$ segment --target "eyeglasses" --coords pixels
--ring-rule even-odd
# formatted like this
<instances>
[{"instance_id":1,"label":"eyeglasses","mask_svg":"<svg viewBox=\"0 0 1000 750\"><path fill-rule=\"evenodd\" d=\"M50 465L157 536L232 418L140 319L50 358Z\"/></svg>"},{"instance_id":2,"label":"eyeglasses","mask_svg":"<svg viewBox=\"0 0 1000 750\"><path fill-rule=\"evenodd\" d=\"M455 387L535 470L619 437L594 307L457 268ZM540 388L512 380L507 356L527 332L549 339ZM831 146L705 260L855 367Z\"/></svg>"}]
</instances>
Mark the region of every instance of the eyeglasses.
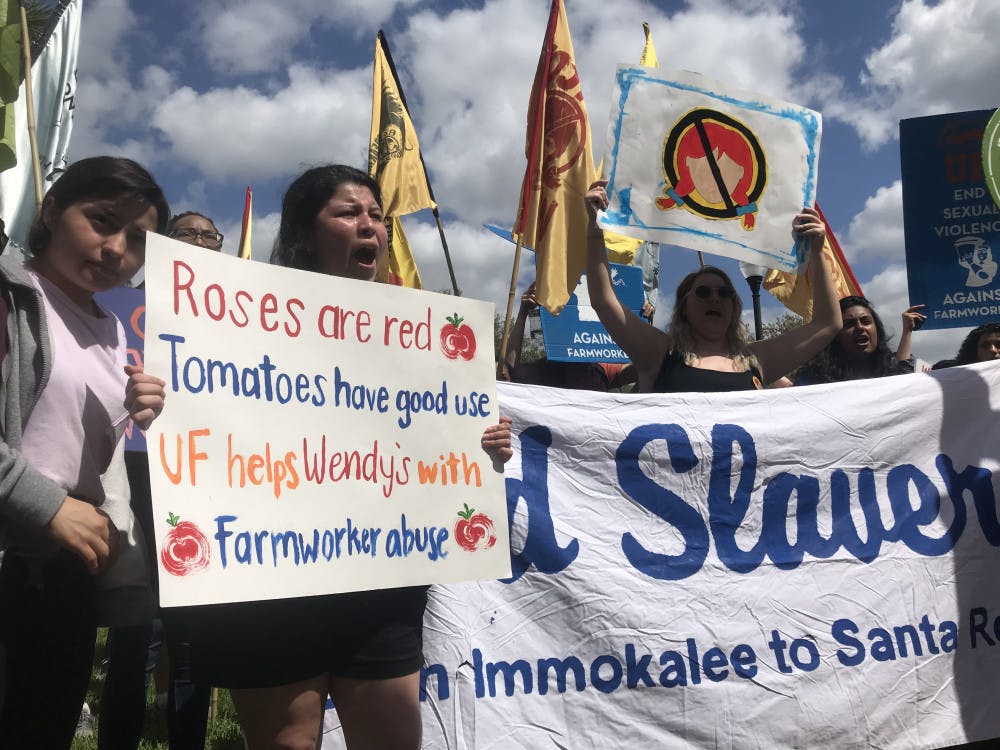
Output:
<instances>
[{"instance_id":1,"label":"eyeglasses","mask_svg":"<svg viewBox=\"0 0 1000 750\"><path fill-rule=\"evenodd\" d=\"M198 239L210 245L221 245L224 235L214 230L200 230L192 228L181 228L172 231L168 236L186 242L191 243Z\"/></svg>"},{"instance_id":2,"label":"eyeglasses","mask_svg":"<svg viewBox=\"0 0 1000 750\"><path fill-rule=\"evenodd\" d=\"M714 291L720 300L731 300L736 296L736 292L732 287L728 286L711 287L707 285L699 285L691 290L699 299L708 300Z\"/></svg>"}]
</instances>

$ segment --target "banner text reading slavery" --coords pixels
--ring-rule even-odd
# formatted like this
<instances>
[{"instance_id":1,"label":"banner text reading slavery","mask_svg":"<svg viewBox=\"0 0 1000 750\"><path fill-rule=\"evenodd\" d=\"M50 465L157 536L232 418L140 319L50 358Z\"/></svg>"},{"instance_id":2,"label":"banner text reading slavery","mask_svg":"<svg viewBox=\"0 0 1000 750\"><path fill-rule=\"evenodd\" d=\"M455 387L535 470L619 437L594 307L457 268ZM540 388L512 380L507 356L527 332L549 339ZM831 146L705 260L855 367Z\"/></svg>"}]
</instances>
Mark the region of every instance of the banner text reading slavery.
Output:
<instances>
[{"instance_id":1,"label":"banner text reading slavery","mask_svg":"<svg viewBox=\"0 0 1000 750\"><path fill-rule=\"evenodd\" d=\"M982 533L991 546L1000 546L1000 530L991 471L972 465L958 471L949 455L939 454L934 464L953 507L952 517L944 532L932 537L923 528L942 519L942 494L929 476L911 463L888 468L884 482L888 503L879 501L875 470L863 467L853 475L836 468L826 477L830 498L830 531L823 533L820 524L821 477L780 471L765 478L759 536L748 550L738 544L751 503L753 487L758 486L756 446L750 433L738 424L715 424L711 432L712 459L707 490L707 521L696 506L656 480L665 478L645 474L639 456L654 440L666 442L670 471L677 475L693 471L699 463L686 430L678 424L651 424L634 428L617 449L615 459L619 486L630 499L673 526L684 542L679 554L666 554L645 548L630 532L621 534L621 548L627 561L640 572L659 580L679 580L699 572L708 555L712 540L718 560L735 573L750 573L768 559L781 570L798 568L807 554L816 559L830 558L842 550L864 563L877 559L883 543L901 542L920 556L941 556L954 548L968 521L965 492L971 496ZM548 449L553 440L549 428L534 425L520 433L522 479L506 479L509 520L513 528L517 506L523 499L527 510L528 527L521 552L512 551L512 583L533 566L542 573L554 574L568 567L580 552L578 539L561 546L555 538L547 487ZM795 521L796 541L790 541L786 522L791 518ZM860 507L863 523L860 529L851 508ZM891 523L883 522L882 506L891 511ZM743 460L737 467L735 446Z\"/></svg>"}]
</instances>

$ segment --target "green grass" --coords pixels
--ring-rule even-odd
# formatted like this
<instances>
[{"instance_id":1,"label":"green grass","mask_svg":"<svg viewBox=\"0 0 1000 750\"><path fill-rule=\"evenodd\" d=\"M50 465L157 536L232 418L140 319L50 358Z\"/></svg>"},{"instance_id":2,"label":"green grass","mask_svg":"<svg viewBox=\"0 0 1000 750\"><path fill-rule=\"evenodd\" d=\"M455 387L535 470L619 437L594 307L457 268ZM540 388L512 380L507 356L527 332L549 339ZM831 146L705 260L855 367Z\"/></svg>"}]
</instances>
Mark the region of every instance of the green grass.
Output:
<instances>
[{"instance_id":1,"label":"green grass","mask_svg":"<svg viewBox=\"0 0 1000 750\"><path fill-rule=\"evenodd\" d=\"M244 746L234 706L228 691L219 689L216 717L209 720L205 747L209 750L243 750ZM85 737L75 737L71 750L97 750L97 730L100 720L100 697L104 679L104 671L99 667L105 656L107 631L103 628L98 631L95 652L94 666L86 700L96 720L94 735ZM139 745L140 750L169 750L165 712L155 711L151 692L148 698L142 738Z\"/></svg>"}]
</instances>

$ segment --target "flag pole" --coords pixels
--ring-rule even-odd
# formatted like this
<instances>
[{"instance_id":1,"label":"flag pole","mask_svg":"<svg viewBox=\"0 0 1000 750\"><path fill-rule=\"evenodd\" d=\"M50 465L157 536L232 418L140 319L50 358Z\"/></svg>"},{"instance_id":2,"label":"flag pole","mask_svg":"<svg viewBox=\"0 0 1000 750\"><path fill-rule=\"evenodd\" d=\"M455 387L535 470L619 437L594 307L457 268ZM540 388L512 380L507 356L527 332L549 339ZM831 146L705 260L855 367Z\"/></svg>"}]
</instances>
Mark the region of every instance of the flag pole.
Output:
<instances>
[{"instance_id":1,"label":"flag pole","mask_svg":"<svg viewBox=\"0 0 1000 750\"><path fill-rule=\"evenodd\" d=\"M440 215L436 206L431 210L435 218L440 237L453 290L455 296L460 296L460 292L455 275ZM428 191L433 201L433 195L428 178L427 183ZM426 166L425 168L425 176L426 174Z\"/></svg>"},{"instance_id":2,"label":"flag pole","mask_svg":"<svg viewBox=\"0 0 1000 750\"><path fill-rule=\"evenodd\" d=\"M439 233L454 295L460 297L460 291L457 283L451 258L442 223L425 164L421 151L417 154L423 168L429 196L435 204L432 210ZM408 114L409 110L405 97L387 41L381 28L376 35L381 46L392 76L396 84L396 88L402 105Z\"/></svg>"},{"instance_id":3,"label":"flag pole","mask_svg":"<svg viewBox=\"0 0 1000 750\"><path fill-rule=\"evenodd\" d=\"M519 264L522 247L522 236L518 234L516 242L515 252L503 331L497 369L498 376L502 374L503 368L506 362L506 358L512 319L514 302L519 271Z\"/></svg>"},{"instance_id":4,"label":"flag pole","mask_svg":"<svg viewBox=\"0 0 1000 750\"><path fill-rule=\"evenodd\" d=\"M38 148L33 96L33 89L31 75L31 50L26 13L23 3L19 0L18 4L20 12L22 49L23 53L25 74L26 109L28 124L28 130L35 190L36 208L40 209L43 201L42 178Z\"/></svg>"}]
</instances>

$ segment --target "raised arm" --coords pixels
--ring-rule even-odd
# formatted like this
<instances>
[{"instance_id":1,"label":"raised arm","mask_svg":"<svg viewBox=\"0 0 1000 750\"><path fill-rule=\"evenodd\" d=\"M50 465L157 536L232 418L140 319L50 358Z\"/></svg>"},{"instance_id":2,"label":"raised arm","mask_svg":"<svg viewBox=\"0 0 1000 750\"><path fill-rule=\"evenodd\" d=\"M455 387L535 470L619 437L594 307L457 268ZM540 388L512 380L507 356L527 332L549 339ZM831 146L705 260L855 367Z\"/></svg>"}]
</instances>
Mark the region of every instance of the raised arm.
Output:
<instances>
[{"instance_id":1,"label":"raised arm","mask_svg":"<svg viewBox=\"0 0 1000 750\"><path fill-rule=\"evenodd\" d=\"M527 318L530 312L538 308L538 303L535 297L535 282L533 282L522 295L517 315L510 329L506 358L506 362L511 372L519 365L522 354L523 338Z\"/></svg>"},{"instance_id":2,"label":"raised arm","mask_svg":"<svg viewBox=\"0 0 1000 750\"><path fill-rule=\"evenodd\" d=\"M902 313L902 331L896 353L897 362L906 362L910 360L911 356L911 345L912 333L926 320L926 316L919 311L925 305L919 304L910 307Z\"/></svg>"},{"instance_id":3,"label":"raised arm","mask_svg":"<svg viewBox=\"0 0 1000 750\"><path fill-rule=\"evenodd\" d=\"M608 202L605 190L607 180L599 180L592 184L586 196L589 218L587 256L587 278L590 300L601 321L614 341L624 350L642 376L652 379L670 347L669 337L663 332L648 324L619 301L612 285L603 232L597 224L597 211L606 209Z\"/></svg>"},{"instance_id":4,"label":"raised arm","mask_svg":"<svg viewBox=\"0 0 1000 750\"><path fill-rule=\"evenodd\" d=\"M793 236L799 241L808 243L806 272L813 290L813 316L810 322L776 337L753 343L751 347L757 356L763 370L764 382L771 382L780 378L809 360L831 341L842 326L841 313L830 270L823 253L825 226L817 211L811 208L805 208L793 219Z\"/></svg>"}]
</instances>

